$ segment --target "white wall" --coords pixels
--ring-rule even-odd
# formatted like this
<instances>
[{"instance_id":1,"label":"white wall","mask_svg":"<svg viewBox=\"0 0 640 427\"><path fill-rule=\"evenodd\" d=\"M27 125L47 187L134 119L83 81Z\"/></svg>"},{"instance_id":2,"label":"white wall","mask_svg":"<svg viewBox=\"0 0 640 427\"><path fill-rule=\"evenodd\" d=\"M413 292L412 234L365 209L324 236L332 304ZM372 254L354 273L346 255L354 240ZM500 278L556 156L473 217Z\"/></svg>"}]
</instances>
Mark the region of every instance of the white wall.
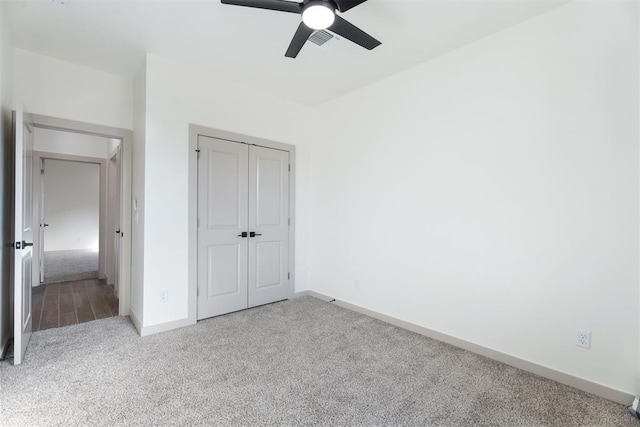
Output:
<instances>
[{"instance_id":1,"label":"white wall","mask_svg":"<svg viewBox=\"0 0 640 427\"><path fill-rule=\"evenodd\" d=\"M23 105L25 111L48 116L128 129L132 128L133 113L132 108L132 80L20 49L15 49L14 80L14 100L17 105Z\"/></svg>"},{"instance_id":2,"label":"white wall","mask_svg":"<svg viewBox=\"0 0 640 427\"><path fill-rule=\"evenodd\" d=\"M99 245L100 181L100 166L96 164L48 159L45 159L44 187L44 219L50 225L45 229L44 251L81 250L89 249L98 251Z\"/></svg>"},{"instance_id":3,"label":"white wall","mask_svg":"<svg viewBox=\"0 0 640 427\"><path fill-rule=\"evenodd\" d=\"M311 250L312 290L527 360L627 392L637 392L639 295L638 266L639 171L638 162L638 16L636 3L583 2L570 4L327 104L317 111L331 125L314 146L312 172L313 231ZM578 327L593 331L591 351L575 347L573 339Z\"/></svg>"},{"instance_id":4,"label":"white wall","mask_svg":"<svg viewBox=\"0 0 640 427\"><path fill-rule=\"evenodd\" d=\"M13 165L11 115L13 100L12 75L13 77L13 51L9 29L4 10L4 2L0 2L0 165L1 169L0 176L0 221L1 231L0 236L3 242L9 242L13 240L11 233L12 187L12 175ZM10 274L12 249L8 249L0 245L0 351L2 351L10 336L10 291L11 279Z\"/></svg>"},{"instance_id":5,"label":"white wall","mask_svg":"<svg viewBox=\"0 0 640 427\"><path fill-rule=\"evenodd\" d=\"M144 248L145 244L144 235L145 175L145 149L146 127L146 98L147 94L146 61L138 72L134 80L133 94L134 106L134 131L132 161L132 196L134 203L132 210L132 249L131 272L131 301L130 306L131 314L137 324L143 321L144 309Z\"/></svg>"},{"instance_id":6,"label":"white wall","mask_svg":"<svg viewBox=\"0 0 640 427\"><path fill-rule=\"evenodd\" d=\"M144 219L144 325L149 326L187 318L188 300L188 248L187 244L188 226L188 188L189 124L196 124L296 145L298 170L309 171L309 151L304 137L308 134L306 109L292 103L244 88L231 85L212 77L210 72L184 66L154 55L149 55L147 65L147 83L145 167L145 202L138 207L147 213ZM300 173L297 182L297 222L296 257L297 290L308 287L307 251L308 221L308 183L306 173ZM168 292L168 302L161 304L160 293L163 289Z\"/></svg>"},{"instance_id":7,"label":"white wall","mask_svg":"<svg viewBox=\"0 0 640 427\"><path fill-rule=\"evenodd\" d=\"M107 138L65 131L61 131L43 128L35 128L34 135L34 149L41 152L65 154L77 156L99 158L105 159L108 155L112 140Z\"/></svg>"}]
</instances>

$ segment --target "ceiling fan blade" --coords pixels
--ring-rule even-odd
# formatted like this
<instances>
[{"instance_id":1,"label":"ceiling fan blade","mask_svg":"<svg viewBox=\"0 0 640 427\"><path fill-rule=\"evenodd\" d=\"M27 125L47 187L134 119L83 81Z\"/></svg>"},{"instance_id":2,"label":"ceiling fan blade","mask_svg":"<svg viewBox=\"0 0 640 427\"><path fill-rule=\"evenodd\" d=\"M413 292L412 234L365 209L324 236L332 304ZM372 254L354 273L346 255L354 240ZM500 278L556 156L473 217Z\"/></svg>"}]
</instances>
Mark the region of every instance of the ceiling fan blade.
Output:
<instances>
[{"instance_id":1,"label":"ceiling fan blade","mask_svg":"<svg viewBox=\"0 0 640 427\"><path fill-rule=\"evenodd\" d=\"M302 4L283 0L221 0L222 4L241 6L287 12L300 14L302 11Z\"/></svg>"},{"instance_id":2,"label":"ceiling fan blade","mask_svg":"<svg viewBox=\"0 0 640 427\"><path fill-rule=\"evenodd\" d=\"M363 3L368 0L334 0L338 7L338 10L343 13Z\"/></svg>"},{"instance_id":3,"label":"ceiling fan blade","mask_svg":"<svg viewBox=\"0 0 640 427\"><path fill-rule=\"evenodd\" d=\"M306 42L309 36L315 31L301 22L290 44L288 49L285 54L285 57L296 58L298 54Z\"/></svg>"},{"instance_id":4,"label":"ceiling fan blade","mask_svg":"<svg viewBox=\"0 0 640 427\"><path fill-rule=\"evenodd\" d=\"M357 27L340 17L336 15L334 23L327 29L363 47L370 50L380 45L382 43Z\"/></svg>"}]
</instances>

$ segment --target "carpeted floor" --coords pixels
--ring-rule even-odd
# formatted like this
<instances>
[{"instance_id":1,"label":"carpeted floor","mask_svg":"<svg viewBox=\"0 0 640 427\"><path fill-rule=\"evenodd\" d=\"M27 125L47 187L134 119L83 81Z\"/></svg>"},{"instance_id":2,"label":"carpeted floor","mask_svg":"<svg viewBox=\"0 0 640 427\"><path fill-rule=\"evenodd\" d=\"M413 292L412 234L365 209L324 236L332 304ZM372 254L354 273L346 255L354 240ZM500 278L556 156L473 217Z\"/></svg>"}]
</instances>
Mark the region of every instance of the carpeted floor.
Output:
<instances>
[{"instance_id":1,"label":"carpeted floor","mask_svg":"<svg viewBox=\"0 0 640 427\"><path fill-rule=\"evenodd\" d=\"M91 250L71 250L69 251L52 251L44 252L44 283L56 283L83 280L98 279L99 261L99 252Z\"/></svg>"},{"instance_id":2,"label":"carpeted floor","mask_svg":"<svg viewBox=\"0 0 640 427\"><path fill-rule=\"evenodd\" d=\"M23 365L0 364L0 417L3 426L72 425L312 425L515 426L639 426L623 406L378 321L308 296L207 320L190 327L141 338L127 318L114 318L34 333Z\"/></svg>"}]
</instances>

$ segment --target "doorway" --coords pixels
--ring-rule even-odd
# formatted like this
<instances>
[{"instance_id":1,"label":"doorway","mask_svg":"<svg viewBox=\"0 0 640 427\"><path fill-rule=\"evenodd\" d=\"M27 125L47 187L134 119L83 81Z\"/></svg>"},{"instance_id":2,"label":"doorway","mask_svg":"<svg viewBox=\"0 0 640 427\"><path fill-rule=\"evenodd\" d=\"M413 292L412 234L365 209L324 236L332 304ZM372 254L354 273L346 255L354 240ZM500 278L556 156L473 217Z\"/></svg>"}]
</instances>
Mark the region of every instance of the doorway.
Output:
<instances>
[{"instance_id":1,"label":"doorway","mask_svg":"<svg viewBox=\"0 0 640 427\"><path fill-rule=\"evenodd\" d=\"M119 282L114 276L118 271L113 265L118 256L114 251L119 250L120 230L120 167L119 156L121 149L119 140L69 131L35 127L34 134L34 180L36 184L34 190L34 218L39 218L38 237L35 243L35 263L39 270L37 275L39 282L33 282L33 331L61 327L119 315L118 289L114 285Z\"/></svg>"},{"instance_id":2,"label":"doorway","mask_svg":"<svg viewBox=\"0 0 640 427\"><path fill-rule=\"evenodd\" d=\"M40 255L39 229L44 228L44 220L39 225L40 165L42 154L59 156L58 160L75 160L63 156L86 156L112 160L116 148L116 163L120 163L119 193L117 206L112 214L119 218L118 234L107 228L107 215L100 215L99 252L106 253L106 238L101 237L108 233L121 241L111 246L119 250L112 255L118 259L116 268L111 270L119 277L110 279L119 285L112 291L116 301L111 306L102 298L108 312L124 316L130 315L131 231L131 178L132 132L127 130L26 113L18 109L14 113L14 142L15 146L13 219L12 228L14 239L9 245L15 249L12 292L13 312L14 364L20 364L26 351L33 328L37 310L32 303L33 289L40 284L40 258L34 259ZM68 282L64 285L56 284L51 300L59 304L74 304L78 301L97 318L104 317L91 303L91 294L97 298L109 279L106 275L106 256L99 257L98 275L100 283L85 281L73 282L88 285L84 295L75 296L76 287ZM82 151L69 155L63 150L74 137L100 137L108 140L106 151L98 145L81 144L76 147ZM48 148L49 152L40 147L36 148L34 142L34 133L53 130L67 135ZM106 200L106 179L103 172L107 168L101 168L101 200ZM66 323L59 312L57 316L57 326ZM44 292L41 313L43 319L46 301ZM75 305L73 311L75 320L81 316Z\"/></svg>"}]
</instances>

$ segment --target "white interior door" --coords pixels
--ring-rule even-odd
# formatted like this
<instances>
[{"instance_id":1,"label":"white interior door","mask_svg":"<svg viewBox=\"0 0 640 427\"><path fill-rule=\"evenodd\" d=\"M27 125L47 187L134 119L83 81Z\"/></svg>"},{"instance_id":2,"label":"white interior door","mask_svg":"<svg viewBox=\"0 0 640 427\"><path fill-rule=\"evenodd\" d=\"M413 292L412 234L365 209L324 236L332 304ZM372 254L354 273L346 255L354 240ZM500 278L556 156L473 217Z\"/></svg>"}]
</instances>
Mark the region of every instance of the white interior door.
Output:
<instances>
[{"instance_id":1,"label":"white interior door","mask_svg":"<svg viewBox=\"0 0 640 427\"><path fill-rule=\"evenodd\" d=\"M202 319L247 308L248 226L248 146L244 144L231 143L213 138L200 136L198 140L199 157L198 168L198 299L197 318Z\"/></svg>"},{"instance_id":2,"label":"white interior door","mask_svg":"<svg viewBox=\"0 0 640 427\"><path fill-rule=\"evenodd\" d=\"M119 244L121 232L120 227L120 152L118 148L107 163L107 233L106 258L107 284L113 285L117 295L119 278Z\"/></svg>"},{"instance_id":3,"label":"white interior door","mask_svg":"<svg viewBox=\"0 0 640 427\"><path fill-rule=\"evenodd\" d=\"M33 230L32 226L33 214L32 204L33 188L33 130L28 121L28 116L17 110L14 114L15 162L15 179L14 228L15 232L14 245L15 250L14 267L14 364L21 364L32 332L32 286Z\"/></svg>"},{"instance_id":4,"label":"white interior door","mask_svg":"<svg viewBox=\"0 0 640 427\"><path fill-rule=\"evenodd\" d=\"M288 298L289 220L289 152L257 146L249 146L249 227L250 231L249 250L249 301L249 307L270 303Z\"/></svg>"}]
</instances>

